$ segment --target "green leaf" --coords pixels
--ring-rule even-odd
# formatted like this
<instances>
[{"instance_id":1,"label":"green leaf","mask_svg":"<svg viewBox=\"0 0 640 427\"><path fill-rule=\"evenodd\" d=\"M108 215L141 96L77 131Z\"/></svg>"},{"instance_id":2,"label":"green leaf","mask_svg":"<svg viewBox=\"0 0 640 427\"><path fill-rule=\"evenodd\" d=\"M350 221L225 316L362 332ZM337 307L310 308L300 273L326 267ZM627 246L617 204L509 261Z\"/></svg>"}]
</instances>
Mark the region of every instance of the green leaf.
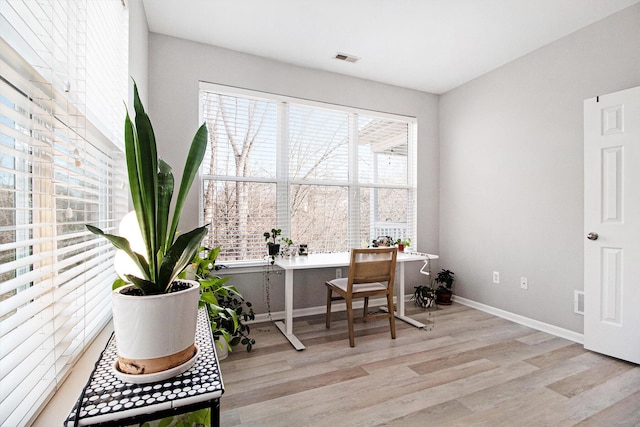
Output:
<instances>
[{"instance_id":1,"label":"green leaf","mask_svg":"<svg viewBox=\"0 0 640 427\"><path fill-rule=\"evenodd\" d=\"M204 291L211 289L216 292L228 297L234 292L235 287L223 287L222 285L228 281L231 277L230 276L222 278L213 276L205 279L200 279L200 288Z\"/></svg>"},{"instance_id":2,"label":"green leaf","mask_svg":"<svg viewBox=\"0 0 640 427\"><path fill-rule=\"evenodd\" d=\"M173 280L190 262L196 253L202 240L207 232L206 225L195 229L185 234L180 235L166 253L160 268L159 276L157 282L158 284L167 290Z\"/></svg>"},{"instance_id":3,"label":"green leaf","mask_svg":"<svg viewBox=\"0 0 640 427\"><path fill-rule=\"evenodd\" d=\"M126 252L145 276L145 278L150 280L149 266L145 258L131 249L130 244L127 239L119 236L104 233L101 229L87 224L85 225L88 230L95 234L106 238L117 248Z\"/></svg>"},{"instance_id":4,"label":"green leaf","mask_svg":"<svg viewBox=\"0 0 640 427\"><path fill-rule=\"evenodd\" d=\"M208 304L213 304L217 306L219 306L219 302L214 293L210 292L203 292L200 296L200 300Z\"/></svg>"},{"instance_id":5,"label":"green leaf","mask_svg":"<svg viewBox=\"0 0 640 427\"><path fill-rule=\"evenodd\" d=\"M115 290L121 287L128 285L128 283L124 280L120 278L118 278L113 282L112 286L112 290Z\"/></svg>"},{"instance_id":6,"label":"green leaf","mask_svg":"<svg viewBox=\"0 0 640 427\"><path fill-rule=\"evenodd\" d=\"M208 255L207 256L207 260L208 260L213 264L215 264L215 262L221 250L220 246L217 246L217 247L209 251Z\"/></svg>"},{"instance_id":7,"label":"green leaf","mask_svg":"<svg viewBox=\"0 0 640 427\"><path fill-rule=\"evenodd\" d=\"M170 206L174 187L174 178L169 165L161 159L159 161L158 184L158 206L156 232L156 236L159 246L160 244L159 253L165 253L167 246L166 238L168 226Z\"/></svg>"},{"instance_id":8,"label":"green leaf","mask_svg":"<svg viewBox=\"0 0 640 427\"><path fill-rule=\"evenodd\" d=\"M142 210L136 209L137 218L146 244L149 260L152 282L157 278L157 254L159 247L156 237L158 176L157 152L155 138L151 123L140 100L136 84L134 82L134 108L136 113L135 120L135 129L137 136L134 140L134 152L136 164L136 175L129 174L129 180L137 179L140 187ZM130 157L129 152L126 157Z\"/></svg>"},{"instance_id":9,"label":"green leaf","mask_svg":"<svg viewBox=\"0 0 640 427\"><path fill-rule=\"evenodd\" d=\"M174 240L181 213L190 188L197 173L205 153L208 140L208 133L206 125L203 123L195 134L188 154L183 173L180 187L177 198L173 216L171 229L168 238L169 245Z\"/></svg>"},{"instance_id":10,"label":"green leaf","mask_svg":"<svg viewBox=\"0 0 640 427\"><path fill-rule=\"evenodd\" d=\"M137 287L142 291L144 295L153 295L162 294L164 291L164 289L160 287L155 283L151 281L147 280L128 274L124 275L131 283Z\"/></svg>"}]
</instances>

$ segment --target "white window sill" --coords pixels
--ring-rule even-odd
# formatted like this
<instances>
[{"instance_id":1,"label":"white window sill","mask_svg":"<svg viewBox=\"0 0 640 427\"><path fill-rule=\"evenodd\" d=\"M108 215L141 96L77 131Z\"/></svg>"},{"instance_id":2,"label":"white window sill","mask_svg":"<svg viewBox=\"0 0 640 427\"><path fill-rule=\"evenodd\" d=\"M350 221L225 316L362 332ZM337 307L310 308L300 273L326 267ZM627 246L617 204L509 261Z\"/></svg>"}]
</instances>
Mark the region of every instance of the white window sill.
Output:
<instances>
[{"instance_id":1,"label":"white window sill","mask_svg":"<svg viewBox=\"0 0 640 427\"><path fill-rule=\"evenodd\" d=\"M33 422L32 427L49 427L55 425L61 426L67 418L80 395L102 351L105 347L113 331L113 325L111 320L87 348L83 355L76 362L68 376L53 394L47 404L41 411Z\"/></svg>"}]
</instances>

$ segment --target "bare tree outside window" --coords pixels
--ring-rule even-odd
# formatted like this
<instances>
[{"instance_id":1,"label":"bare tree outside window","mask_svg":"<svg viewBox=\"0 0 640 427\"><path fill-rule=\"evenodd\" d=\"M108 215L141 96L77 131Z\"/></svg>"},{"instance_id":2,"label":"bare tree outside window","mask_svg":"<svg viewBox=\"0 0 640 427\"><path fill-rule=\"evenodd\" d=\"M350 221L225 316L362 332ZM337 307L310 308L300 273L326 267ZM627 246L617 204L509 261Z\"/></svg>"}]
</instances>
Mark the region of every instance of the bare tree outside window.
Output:
<instances>
[{"instance_id":1,"label":"bare tree outside window","mask_svg":"<svg viewBox=\"0 0 640 427\"><path fill-rule=\"evenodd\" d=\"M204 244L210 247L221 246L220 261L260 260L266 253L263 232L280 227L297 244L306 243L311 252L335 252L370 243L371 238L379 233L393 233L396 238L416 237L409 235L415 227L410 227L413 192L409 191L408 167L409 122L357 115L351 112L296 103L226 95L207 90L201 90L202 115L209 129L209 144L202 170L203 188L203 223L211 225ZM357 140L358 168L350 161Z\"/></svg>"}]
</instances>

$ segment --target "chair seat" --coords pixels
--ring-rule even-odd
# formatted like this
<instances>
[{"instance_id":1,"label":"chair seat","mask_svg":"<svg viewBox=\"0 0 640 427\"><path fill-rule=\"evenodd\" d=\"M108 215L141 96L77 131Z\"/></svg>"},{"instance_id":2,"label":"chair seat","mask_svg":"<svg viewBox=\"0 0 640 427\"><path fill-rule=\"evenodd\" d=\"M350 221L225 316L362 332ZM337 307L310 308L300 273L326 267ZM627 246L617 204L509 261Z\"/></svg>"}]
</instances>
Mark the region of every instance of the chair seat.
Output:
<instances>
[{"instance_id":1,"label":"chair seat","mask_svg":"<svg viewBox=\"0 0 640 427\"><path fill-rule=\"evenodd\" d=\"M384 291L387 287L383 283L377 282L371 283L353 284L353 294L359 293L377 291ZM340 279L335 279L325 282L329 285L339 289L345 292L347 291L348 282L348 278L338 278Z\"/></svg>"}]
</instances>

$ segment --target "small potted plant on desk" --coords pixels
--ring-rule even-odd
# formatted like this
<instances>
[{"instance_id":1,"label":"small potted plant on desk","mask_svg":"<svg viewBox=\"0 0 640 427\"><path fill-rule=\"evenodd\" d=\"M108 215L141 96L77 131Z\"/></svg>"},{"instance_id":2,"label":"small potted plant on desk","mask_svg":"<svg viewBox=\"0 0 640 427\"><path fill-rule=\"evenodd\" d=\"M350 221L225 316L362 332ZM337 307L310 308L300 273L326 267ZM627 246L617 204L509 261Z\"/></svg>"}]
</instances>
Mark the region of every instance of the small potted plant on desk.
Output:
<instances>
[{"instance_id":1,"label":"small potted plant on desk","mask_svg":"<svg viewBox=\"0 0 640 427\"><path fill-rule=\"evenodd\" d=\"M443 305L451 305L452 290L452 286L454 281L454 273L449 270L442 269L436 276L435 281L439 285L436 291L436 303Z\"/></svg>"},{"instance_id":2,"label":"small potted plant on desk","mask_svg":"<svg viewBox=\"0 0 640 427\"><path fill-rule=\"evenodd\" d=\"M281 254L285 257L289 257L294 256L297 252L297 247L295 247L293 242L290 238L284 237L283 237L278 240L281 242Z\"/></svg>"},{"instance_id":3,"label":"small potted plant on desk","mask_svg":"<svg viewBox=\"0 0 640 427\"><path fill-rule=\"evenodd\" d=\"M282 232L281 229L277 229L273 228L270 232L268 231L264 232L263 235L265 239L268 250L268 254L271 258L271 263L273 264L275 260L275 256L279 255L280 249L280 245L278 242L278 236L280 236Z\"/></svg>"},{"instance_id":4,"label":"small potted plant on desk","mask_svg":"<svg viewBox=\"0 0 640 427\"><path fill-rule=\"evenodd\" d=\"M404 250L405 248L410 246L411 242L411 239L409 238L405 238L407 239L397 239L396 243L399 252L404 252Z\"/></svg>"}]
</instances>

